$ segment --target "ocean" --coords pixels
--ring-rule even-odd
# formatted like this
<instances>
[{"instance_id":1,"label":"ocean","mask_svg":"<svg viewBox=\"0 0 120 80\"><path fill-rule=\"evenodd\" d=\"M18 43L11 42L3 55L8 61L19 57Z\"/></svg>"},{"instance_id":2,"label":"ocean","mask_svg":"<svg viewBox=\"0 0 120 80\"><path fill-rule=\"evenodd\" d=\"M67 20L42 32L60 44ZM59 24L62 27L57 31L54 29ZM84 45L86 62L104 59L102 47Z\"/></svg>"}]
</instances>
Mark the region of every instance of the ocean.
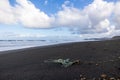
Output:
<instances>
[{"instance_id":1,"label":"ocean","mask_svg":"<svg viewBox=\"0 0 120 80\"><path fill-rule=\"evenodd\" d=\"M79 38L81 37L45 37L43 38L29 38L15 39L1 39L0 42L0 51L4 51L11 50L19 49L32 47L43 46L51 45L64 43L75 42L81 42L86 40Z\"/></svg>"}]
</instances>

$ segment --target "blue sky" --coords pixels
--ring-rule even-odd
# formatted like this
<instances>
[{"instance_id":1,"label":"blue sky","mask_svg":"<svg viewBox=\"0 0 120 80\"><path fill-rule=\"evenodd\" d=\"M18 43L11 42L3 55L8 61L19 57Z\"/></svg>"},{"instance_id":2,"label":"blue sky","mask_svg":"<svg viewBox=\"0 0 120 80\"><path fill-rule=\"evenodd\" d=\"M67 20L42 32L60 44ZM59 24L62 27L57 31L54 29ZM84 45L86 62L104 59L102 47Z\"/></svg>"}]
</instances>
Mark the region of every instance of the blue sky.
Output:
<instances>
[{"instance_id":1,"label":"blue sky","mask_svg":"<svg viewBox=\"0 0 120 80\"><path fill-rule=\"evenodd\" d=\"M0 14L2 14L0 17L0 36L6 35L13 34L12 36L17 35L37 35L56 36L58 35L63 36L79 35L86 34L96 34L100 33L103 34L103 33L107 34L106 36L115 34L116 29L119 30L120 18L120 11L119 13L120 7L120 2L117 0L72 0L2 0L0 6L1 11Z\"/></svg>"},{"instance_id":2,"label":"blue sky","mask_svg":"<svg viewBox=\"0 0 120 80\"><path fill-rule=\"evenodd\" d=\"M48 14L52 14L57 12L61 7L62 3L63 5L65 1L69 1L67 0L30 0L35 6L43 11ZM80 8L80 9L89 4L94 0L69 0L72 4L73 2L73 4L76 8ZM16 2L16 0L10 0L11 5L13 5L14 6ZM53 8L54 8L54 9L53 10Z\"/></svg>"}]
</instances>

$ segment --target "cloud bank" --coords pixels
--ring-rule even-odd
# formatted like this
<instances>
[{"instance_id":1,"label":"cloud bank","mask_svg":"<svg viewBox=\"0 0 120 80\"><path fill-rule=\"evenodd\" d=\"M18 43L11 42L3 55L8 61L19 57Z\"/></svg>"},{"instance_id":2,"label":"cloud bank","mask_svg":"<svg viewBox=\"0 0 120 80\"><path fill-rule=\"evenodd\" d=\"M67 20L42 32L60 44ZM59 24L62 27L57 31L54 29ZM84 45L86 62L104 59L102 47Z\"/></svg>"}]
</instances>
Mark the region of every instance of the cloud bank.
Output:
<instances>
[{"instance_id":1,"label":"cloud bank","mask_svg":"<svg viewBox=\"0 0 120 80\"><path fill-rule=\"evenodd\" d=\"M9 0L1 0L0 5L0 23L7 24L21 24L26 27L33 28L44 28L61 27L69 27L73 29L73 31L78 31L81 33L102 33L104 32L111 33L115 30L120 28L120 8L120 2L108 2L104 0L95 0L90 4L86 6L82 9L75 8L73 4L68 1L65 1L65 3L61 5L62 9L55 13L50 16L49 16L45 13L39 9L35 7L35 5L31 2L28 0L16 0L16 2L15 6L11 6L9 2Z\"/></svg>"}]
</instances>

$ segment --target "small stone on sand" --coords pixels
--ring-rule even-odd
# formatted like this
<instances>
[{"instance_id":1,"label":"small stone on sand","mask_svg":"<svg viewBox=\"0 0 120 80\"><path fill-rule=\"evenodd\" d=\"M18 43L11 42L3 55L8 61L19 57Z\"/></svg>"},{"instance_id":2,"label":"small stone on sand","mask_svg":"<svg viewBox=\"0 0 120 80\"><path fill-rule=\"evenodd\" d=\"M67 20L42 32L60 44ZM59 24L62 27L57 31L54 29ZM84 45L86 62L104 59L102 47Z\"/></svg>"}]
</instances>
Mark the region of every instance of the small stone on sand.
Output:
<instances>
[{"instance_id":1,"label":"small stone on sand","mask_svg":"<svg viewBox=\"0 0 120 80\"><path fill-rule=\"evenodd\" d=\"M108 80L117 80L113 77L112 77Z\"/></svg>"},{"instance_id":2,"label":"small stone on sand","mask_svg":"<svg viewBox=\"0 0 120 80\"><path fill-rule=\"evenodd\" d=\"M101 74L101 78L106 78L108 76L105 74Z\"/></svg>"}]
</instances>

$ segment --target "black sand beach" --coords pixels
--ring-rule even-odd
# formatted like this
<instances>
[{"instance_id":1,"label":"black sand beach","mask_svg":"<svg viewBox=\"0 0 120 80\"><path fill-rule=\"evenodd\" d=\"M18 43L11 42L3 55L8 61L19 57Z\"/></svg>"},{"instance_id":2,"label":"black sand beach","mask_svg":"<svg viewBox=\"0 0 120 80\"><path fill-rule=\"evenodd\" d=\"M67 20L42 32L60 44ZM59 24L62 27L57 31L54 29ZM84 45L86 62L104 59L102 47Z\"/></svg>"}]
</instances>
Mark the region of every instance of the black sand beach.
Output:
<instances>
[{"instance_id":1,"label":"black sand beach","mask_svg":"<svg viewBox=\"0 0 120 80\"><path fill-rule=\"evenodd\" d=\"M100 80L99 79L102 74L108 75L106 80L110 80L108 78L112 78L113 77L117 79L120 78L120 40L107 40L109 41L105 41L85 42L80 42L63 44L47 46L42 47L38 47L23 49L10 51L0 52L0 80L80 80L80 77L84 77L88 80L95 80L94 77L96 80ZM67 68L62 67L58 64L48 63L44 63L44 60L53 59L58 59L60 58L65 59L69 58L71 60L75 60L79 59L80 60L80 64L73 65Z\"/></svg>"}]
</instances>

